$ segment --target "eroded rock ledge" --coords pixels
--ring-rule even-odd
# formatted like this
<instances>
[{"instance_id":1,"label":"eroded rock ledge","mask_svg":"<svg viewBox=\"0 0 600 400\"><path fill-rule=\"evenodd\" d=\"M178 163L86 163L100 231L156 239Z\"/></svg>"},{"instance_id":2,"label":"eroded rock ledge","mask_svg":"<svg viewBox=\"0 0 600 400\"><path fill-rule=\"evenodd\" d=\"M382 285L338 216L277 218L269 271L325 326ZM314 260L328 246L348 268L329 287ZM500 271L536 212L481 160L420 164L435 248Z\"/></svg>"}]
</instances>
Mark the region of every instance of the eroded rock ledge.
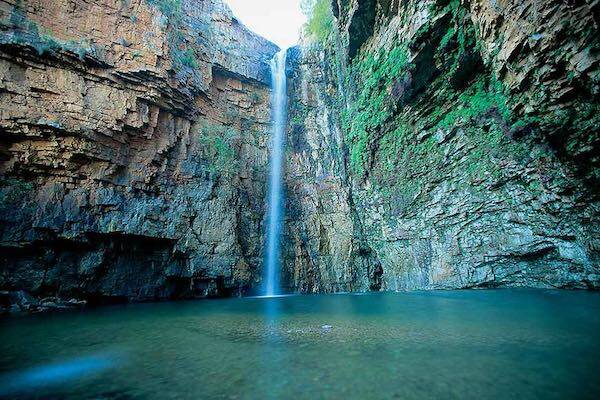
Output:
<instances>
[{"instance_id":1,"label":"eroded rock ledge","mask_svg":"<svg viewBox=\"0 0 600 400\"><path fill-rule=\"evenodd\" d=\"M5 1L0 3L0 253L0 287L4 290L25 290L40 297L55 296L100 302L118 299L143 300L161 298L220 296L247 292L260 278L269 117L269 61L278 48L242 26L220 0L43 1Z\"/></svg>"}]
</instances>

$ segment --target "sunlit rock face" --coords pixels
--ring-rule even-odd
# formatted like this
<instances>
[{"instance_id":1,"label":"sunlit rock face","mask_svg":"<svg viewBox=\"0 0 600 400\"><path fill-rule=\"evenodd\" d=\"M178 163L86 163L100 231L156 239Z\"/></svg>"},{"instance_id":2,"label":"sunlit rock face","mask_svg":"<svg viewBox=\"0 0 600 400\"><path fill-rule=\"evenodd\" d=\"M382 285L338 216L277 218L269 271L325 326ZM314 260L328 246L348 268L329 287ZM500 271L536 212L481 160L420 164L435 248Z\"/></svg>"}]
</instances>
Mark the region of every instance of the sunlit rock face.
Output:
<instances>
[{"instance_id":1,"label":"sunlit rock face","mask_svg":"<svg viewBox=\"0 0 600 400\"><path fill-rule=\"evenodd\" d=\"M243 28L220 0L151 1L147 0L78 2L72 1L4 1L0 6L0 200L0 289L25 290L38 295L73 296L90 300L189 297L243 293L261 278L264 202L266 192L269 128L269 62L278 47Z\"/></svg>"},{"instance_id":2,"label":"sunlit rock face","mask_svg":"<svg viewBox=\"0 0 600 400\"><path fill-rule=\"evenodd\" d=\"M288 197L285 283L290 290L309 292L524 286L599 289L600 281L599 169L598 104L598 30L593 1L398 1L333 0L334 29L325 44L307 38L290 58L291 88L287 178Z\"/></svg>"}]
</instances>

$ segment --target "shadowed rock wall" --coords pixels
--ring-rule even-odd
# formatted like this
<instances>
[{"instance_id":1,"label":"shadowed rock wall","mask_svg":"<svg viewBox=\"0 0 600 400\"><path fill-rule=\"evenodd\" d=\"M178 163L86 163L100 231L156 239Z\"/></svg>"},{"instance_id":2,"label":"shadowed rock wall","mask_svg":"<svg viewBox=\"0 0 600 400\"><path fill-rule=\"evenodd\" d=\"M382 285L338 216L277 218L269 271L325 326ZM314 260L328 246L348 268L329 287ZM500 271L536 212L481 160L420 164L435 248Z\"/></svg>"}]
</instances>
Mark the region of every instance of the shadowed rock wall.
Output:
<instances>
[{"instance_id":1,"label":"shadowed rock wall","mask_svg":"<svg viewBox=\"0 0 600 400\"><path fill-rule=\"evenodd\" d=\"M288 216L287 283L291 290L314 292L346 290L385 290L520 286L598 289L600 283L598 189L599 178L598 95L598 4L594 1L396 1L333 1L334 28L325 44L308 39L292 52L288 180Z\"/></svg>"}]
</instances>

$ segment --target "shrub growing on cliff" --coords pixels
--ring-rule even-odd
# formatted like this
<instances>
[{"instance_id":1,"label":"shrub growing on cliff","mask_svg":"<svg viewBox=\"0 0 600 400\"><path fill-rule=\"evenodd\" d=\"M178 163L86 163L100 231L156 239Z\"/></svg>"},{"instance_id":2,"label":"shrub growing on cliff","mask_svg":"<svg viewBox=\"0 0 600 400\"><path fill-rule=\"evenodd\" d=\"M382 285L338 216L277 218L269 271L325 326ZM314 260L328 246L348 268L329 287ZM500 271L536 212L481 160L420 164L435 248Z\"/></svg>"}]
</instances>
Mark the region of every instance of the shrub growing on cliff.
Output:
<instances>
[{"instance_id":1,"label":"shrub growing on cliff","mask_svg":"<svg viewBox=\"0 0 600 400\"><path fill-rule=\"evenodd\" d=\"M199 67L196 55L192 48L188 48L183 31L183 17L184 19L181 0L147 0L147 3L155 7L167 18L168 34L168 42L172 61L175 70L179 70L185 68L189 68L195 70Z\"/></svg>"},{"instance_id":2,"label":"shrub growing on cliff","mask_svg":"<svg viewBox=\"0 0 600 400\"><path fill-rule=\"evenodd\" d=\"M239 168L239 161L237 158L237 152L233 143L239 138L240 134L237 130L224 126L204 121L200 126L198 133L199 139L204 157L210 162L209 167L210 171L214 173L218 172L225 175L231 175L236 173Z\"/></svg>"},{"instance_id":3,"label":"shrub growing on cliff","mask_svg":"<svg viewBox=\"0 0 600 400\"><path fill-rule=\"evenodd\" d=\"M306 32L309 34L319 42L326 43L333 30L334 24L333 13L332 13L330 0L303 0L301 4L302 11L307 17L307 22L305 26Z\"/></svg>"},{"instance_id":4,"label":"shrub growing on cliff","mask_svg":"<svg viewBox=\"0 0 600 400\"><path fill-rule=\"evenodd\" d=\"M192 49L188 48L184 51L175 51L176 62L182 65L196 70L199 66L195 54Z\"/></svg>"},{"instance_id":5,"label":"shrub growing on cliff","mask_svg":"<svg viewBox=\"0 0 600 400\"><path fill-rule=\"evenodd\" d=\"M181 0L146 0L149 4L154 6L159 9L164 16L170 19L181 19L182 15L182 9Z\"/></svg>"}]
</instances>

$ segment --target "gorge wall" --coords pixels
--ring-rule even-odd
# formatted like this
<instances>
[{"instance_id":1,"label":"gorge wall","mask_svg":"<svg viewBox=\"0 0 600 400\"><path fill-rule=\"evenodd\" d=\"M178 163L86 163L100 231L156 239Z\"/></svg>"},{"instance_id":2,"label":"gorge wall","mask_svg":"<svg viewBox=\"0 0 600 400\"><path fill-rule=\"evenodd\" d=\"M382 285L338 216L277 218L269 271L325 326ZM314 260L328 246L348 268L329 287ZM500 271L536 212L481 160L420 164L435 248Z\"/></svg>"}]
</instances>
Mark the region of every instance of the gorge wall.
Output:
<instances>
[{"instance_id":1,"label":"gorge wall","mask_svg":"<svg viewBox=\"0 0 600 400\"><path fill-rule=\"evenodd\" d=\"M279 48L244 28L220 0L115 0L79 1L12 0L0 2L0 263L0 289L24 290L39 296L75 297L100 302L112 300L220 296L247 292L261 277L263 221L268 164L270 60Z\"/></svg>"},{"instance_id":2,"label":"gorge wall","mask_svg":"<svg viewBox=\"0 0 600 400\"><path fill-rule=\"evenodd\" d=\"M316 18L317 30L290 53L292 82L287 176L288 200L286 283L290 290L317 292L522 286L596 289L600 288L598 191L599 177L599 1L447 0L333 0L329 26L323 13Z\"/></svg>"},{"instance_id":3,"label":"gorge wall","mask_svg":"<svg viewBox=\"0 0 600 400\"><path fill-rule=\"evenodd\" d=\"M519 286L599 289L600 285L598 61L598 1L433 0L320 0L326 2L325 32L307 32L300 46L288 50L289 116L286 149L286 216L283 243L283 290L321 292ZM88 1L2 0L0 10L0 291L24 290L37 296L73 297L95 302L236 295L248 293L262 281L270 110L269 61L279 48L241 26L221 0L100 0Z\"/></svg>"}]
</instances>

